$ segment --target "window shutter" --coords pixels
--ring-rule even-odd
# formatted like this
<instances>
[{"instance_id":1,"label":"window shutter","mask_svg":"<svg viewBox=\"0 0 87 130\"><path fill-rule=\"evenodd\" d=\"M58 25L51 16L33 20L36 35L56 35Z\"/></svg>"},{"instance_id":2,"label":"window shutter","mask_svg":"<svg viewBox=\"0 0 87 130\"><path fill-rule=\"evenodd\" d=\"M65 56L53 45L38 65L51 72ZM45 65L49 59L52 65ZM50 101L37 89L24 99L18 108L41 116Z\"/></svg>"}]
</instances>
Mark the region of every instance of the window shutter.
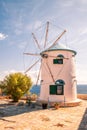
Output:
<instances>
[{"instance_id":1,"label":"window shutter","mask_svg":"<svg viewBox=\"0 0 87 130\"><path fill-rule=\"evenodd\" d=\"M57 85L50 85L50 94L56 95L57 91Z\"/></svg>"}]
</instances>

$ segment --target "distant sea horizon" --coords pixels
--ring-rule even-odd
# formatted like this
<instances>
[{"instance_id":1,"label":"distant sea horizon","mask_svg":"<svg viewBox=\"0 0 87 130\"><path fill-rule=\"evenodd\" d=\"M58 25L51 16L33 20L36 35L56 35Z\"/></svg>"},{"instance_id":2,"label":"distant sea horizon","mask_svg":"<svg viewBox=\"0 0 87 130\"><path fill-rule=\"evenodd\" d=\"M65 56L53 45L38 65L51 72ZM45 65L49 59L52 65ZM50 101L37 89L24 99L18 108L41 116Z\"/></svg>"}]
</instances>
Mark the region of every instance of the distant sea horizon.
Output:
<instances>
[{"instance_id":1,"label":"distant sea horizon","mask_svg":"<svg viewBox=\"0 0 87 130\"><path fill-rule=\"evenodd\" d=\"M77 84L77 93L80 94L87 94L87 84Z\"/></svg>"},{"instance_id":2,"label":"distant sea horizon","mask_svg":"<svg viewBox=\"0 0 87 130\"><path fill-rule=\"evenodd\" d=\"M87 84L77 84L77 94L87 94ZM31 93L34 93L38 95L40 94L40 85L35 86L37 85L33 85L31 89L30 90Z\"/></svg>"}]
</instances>

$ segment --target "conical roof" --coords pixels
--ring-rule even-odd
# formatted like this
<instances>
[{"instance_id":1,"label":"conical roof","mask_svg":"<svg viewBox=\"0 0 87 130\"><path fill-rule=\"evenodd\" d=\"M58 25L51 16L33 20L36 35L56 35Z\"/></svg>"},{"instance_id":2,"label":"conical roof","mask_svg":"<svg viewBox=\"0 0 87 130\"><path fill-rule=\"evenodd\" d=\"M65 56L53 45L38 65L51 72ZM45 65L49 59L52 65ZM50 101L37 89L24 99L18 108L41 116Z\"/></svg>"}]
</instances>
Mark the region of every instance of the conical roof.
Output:
<instances>
[{"instance_id":1,"label":"conical roof","mask_svg":"<svg viewBox=\"0 0 87 130\"><path fill-rule=\"evenodd\" d=\"M72 49L71 49L68 47L62 44L57 44L53 46L48 48L49 49L45 50L45 52L48 51L52 51L61 50L66 51L70 51L74 53L76 56L76 51L75 51Z\"/></svg>"}]
</instances>

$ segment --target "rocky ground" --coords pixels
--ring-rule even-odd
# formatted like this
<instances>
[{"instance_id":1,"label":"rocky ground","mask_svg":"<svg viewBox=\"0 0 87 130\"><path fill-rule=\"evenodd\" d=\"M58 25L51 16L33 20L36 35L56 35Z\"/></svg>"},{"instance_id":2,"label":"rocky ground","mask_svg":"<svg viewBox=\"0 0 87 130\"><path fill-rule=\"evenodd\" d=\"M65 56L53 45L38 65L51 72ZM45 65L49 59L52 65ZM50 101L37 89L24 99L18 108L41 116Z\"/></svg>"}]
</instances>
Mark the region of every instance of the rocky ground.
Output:
<instances>
[{"instance_id":1,"label":"rocky ground","mask_svg":"<svg viewBox=\"0 0 87 130\"><path fill-rule=\"evenodd\" d=\"M53 108L44 109L44 111L40 105L35 104L35 102L32 103L31 106L29 106L24 102L23 104L23 101L19 103L12 103L11 100L7 99L1 99L0 102L0 130L71 130L87 130L87 100L82 100L82 101L80 105L75 107L60 107L60 108L56 110Z\"/></svg>"}]
</instances>

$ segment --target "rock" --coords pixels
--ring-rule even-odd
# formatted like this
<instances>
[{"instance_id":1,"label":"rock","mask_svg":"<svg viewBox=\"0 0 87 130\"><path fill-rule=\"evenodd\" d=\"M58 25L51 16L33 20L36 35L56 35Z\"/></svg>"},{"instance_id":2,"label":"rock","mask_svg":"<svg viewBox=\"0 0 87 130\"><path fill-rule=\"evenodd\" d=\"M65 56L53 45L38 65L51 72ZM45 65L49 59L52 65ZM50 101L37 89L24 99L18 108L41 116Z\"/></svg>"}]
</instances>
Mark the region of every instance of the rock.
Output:
<instances>
[{"instance_id":1,"label":"rock","mask_svg":"<svg viewBox=\"0 0 87 130\"><path fill-rule=\"evenodd\" d=\"M24 101L23 103L22 101L18 103L18 106L24 106Z\"/></svg>"}]
</instances>

